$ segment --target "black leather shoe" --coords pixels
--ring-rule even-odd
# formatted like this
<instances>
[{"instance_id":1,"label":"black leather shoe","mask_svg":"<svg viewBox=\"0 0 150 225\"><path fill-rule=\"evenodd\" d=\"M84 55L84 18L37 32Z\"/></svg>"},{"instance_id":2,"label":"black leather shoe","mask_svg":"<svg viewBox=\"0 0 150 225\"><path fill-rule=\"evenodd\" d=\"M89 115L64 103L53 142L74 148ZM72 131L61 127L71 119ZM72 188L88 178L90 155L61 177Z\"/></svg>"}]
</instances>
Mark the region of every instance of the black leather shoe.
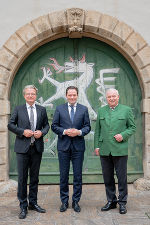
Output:
<instances>
[{"instance_id":1,"label":"black leather shoe","mask_svg":"<svg viewBox=\"0 0 150 225\"><path fill-rule=\"evenodd\" d=\"M80 206L79 206L78 202L72 202L72 208L73 208L75 212L80 212L81 210Z\"/></svg>"},{"instance_id":2,"label":"black leather shoe","mask_svg":"<svg viewBox=\"0 0 150 225\"><path fill-rule=\"evenodd\" d=\"M27 209L23 209L25 208L21 209L21 211L19 215L19 219L25 219L28 212L27 213Z\"/></svg>"},{"instance_id":3,"label":"black leather shoe","mask_svg":"<svg viewBox=\"0 0 150 225\"><path fill-rule=\"evenodd\" d=\"M119 207L119 213L122 214L126 214L127 212L126 205L122 204L120 204Z\"/></svg>"},{"instance_id":4,"label":"black leather shoe","mask_svg":"<svg viewBox=\"0 0 150 225\"><path fill-rule=\"evenodd\" d=\"M60 207L60 212L65 212L66 211L68 207L68 203L62 203L62 205Z\"/></svg>"},{"instance_id":5,"label":"black leather shoe","mask_svg":"<svg viewBox=\"0 0 150 225\"><path fill-rule=\"evenodd\" d=\"M117 203L115 202L107 202L107 203L103 208L102 206L101 211L107 211L111 209L117 208Z\"/></svg>"},{"instance_id":6,"label":"black leather shoe","mask_svg":"<svg viewBox=\"0 0 150 225\"><path fill-rule=\"evenodd\" d=\"M46 213L46 210L42 208L37 204L31 205L30 203L28 209L30 210L34 210L40 213Z\"/></svg>"}]
</instances>

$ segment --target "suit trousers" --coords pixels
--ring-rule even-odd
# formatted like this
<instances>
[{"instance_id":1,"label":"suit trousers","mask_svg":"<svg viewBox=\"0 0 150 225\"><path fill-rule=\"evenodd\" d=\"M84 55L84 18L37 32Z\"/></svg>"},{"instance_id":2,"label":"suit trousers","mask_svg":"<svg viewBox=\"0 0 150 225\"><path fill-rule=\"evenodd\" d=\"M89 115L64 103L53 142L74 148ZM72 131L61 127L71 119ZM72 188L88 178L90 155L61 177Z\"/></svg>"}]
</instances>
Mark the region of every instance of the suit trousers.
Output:
<instances>
[{"instance_id":1,"label":"suit trousers","mask_svg":"<svg viewBox=\"0 0 150 225\"><path fill-rule=\"evenodd\" d=\"M36 204L37 202L38 185L39 179L39 173L40 165L42 157L42 153L37 151L35 145L31 146L30 146L28 152L23 154L21 153L16 153L18 170L18 191L17 195L20 203L20 208L26 208L28 207L27 194L27 189L28 171L29 173L29 180L30 178L29 185L29 197L28 195L29 200L29 204Z\"/></svg>"},{"instance_id":2,"label":"suit trousers","mask_svg":"<svg viewBox=\"0 0 150 225\"><path fill-rule=\"evenodd\" d=\"M108 156L100 156L101 163L102 167L103 176L105 185L107 200L111 202L117 202L120 204L126 204L127 202L128 189L127 188L127 162L128 156L112 156L111 154ZM118 181L118 193L119 191L118 201L116 195L116 190L114 174L114 170L115 170Z\"/></svg>"},{"instance_id":3,"label":"suit trousers","mask_svg":"<svg viewBox=\"0 0 150 225\"><path fill-rule=\"evenodd\" d=\"M79 151L74 148L73 144L72 143L67 151L58 151L59 164L60 176L60 196L62 203L68 203L69 197L69 185L68 187L69 179L70 161L72 161L73 171L73 190L72 201L74 201L79 202L82 192L82 169L84 157L84 151Z\"/></svg>"}]
</instances>

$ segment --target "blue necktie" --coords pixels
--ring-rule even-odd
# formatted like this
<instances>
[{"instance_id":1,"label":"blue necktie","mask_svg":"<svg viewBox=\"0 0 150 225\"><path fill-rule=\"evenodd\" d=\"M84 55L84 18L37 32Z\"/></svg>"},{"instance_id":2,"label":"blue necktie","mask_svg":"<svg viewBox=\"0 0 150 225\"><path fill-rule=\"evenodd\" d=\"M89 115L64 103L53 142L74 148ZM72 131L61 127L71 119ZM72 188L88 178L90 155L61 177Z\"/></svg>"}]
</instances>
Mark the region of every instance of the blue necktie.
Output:
<instances>
[{"instance_id":1,"label":"blue necktie","mask_svg":"<svg viewBox=\"0 0 150 225\"><path fill-rule=\"evenodd\" d=\"M74 116L74 106L69 106L71 107L71 110L70 117L73 124Z\"/></svg>"}]
</instances>

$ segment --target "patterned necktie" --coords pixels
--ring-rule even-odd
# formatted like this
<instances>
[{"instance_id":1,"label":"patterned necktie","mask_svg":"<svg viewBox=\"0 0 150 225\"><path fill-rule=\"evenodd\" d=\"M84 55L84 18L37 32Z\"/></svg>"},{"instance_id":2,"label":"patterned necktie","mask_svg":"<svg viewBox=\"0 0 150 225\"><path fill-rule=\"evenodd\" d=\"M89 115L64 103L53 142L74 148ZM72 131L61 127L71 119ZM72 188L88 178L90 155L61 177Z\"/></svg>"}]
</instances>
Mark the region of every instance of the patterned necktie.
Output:
<instances>
[{"instance_id":1,"label":"patterned necktie","mask_svg":"<svg viewBox=\"0 0 150 225\"><path fill-rule=\"evenodd\" d=\"M70 104L71 110L70 117L73 124L74 116L74 106L71 106Z\"/></svg>"},{"instance_id":2,"label":"patterned necktie","mask_svg":"<svg viewBox=\"0 0 150 225\"><path fill-rule=\"evenodd\" d=\"M31 129L34 133L35 130L34 125L34 119L33 106L30 106L30 121ZM35 140L34 136L31 136L31 142L32 144Z\"/></svg>"}]
</instances>

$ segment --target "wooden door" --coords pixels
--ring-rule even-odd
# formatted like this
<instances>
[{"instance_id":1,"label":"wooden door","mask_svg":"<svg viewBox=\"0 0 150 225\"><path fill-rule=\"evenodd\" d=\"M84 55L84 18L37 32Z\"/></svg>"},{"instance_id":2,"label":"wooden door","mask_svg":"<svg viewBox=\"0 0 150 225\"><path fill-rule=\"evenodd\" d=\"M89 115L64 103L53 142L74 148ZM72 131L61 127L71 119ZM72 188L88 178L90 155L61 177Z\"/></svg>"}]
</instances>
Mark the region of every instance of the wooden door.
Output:
<instances>
[{"instance_id":1,"label":"wooden door","mask_svg":"<svg viewBox=\"0 0 150 225\"><path fill-rule=\"evenodd\" d=\"M51 124L54 112L57 105L65 102L65 90L68 85L76 85L79 89L79 103L88 106L91 121L92 131L85 137L86 141L86 148L83 169L83 183L96 183L103 182L100 163L100 159L93 154L94 150L93 142L96 116L99 107L106 104L105 93L105 89L113 87L119 90L120 96L120 103L130 106L134 112L137 129L136 134L130 138L129 143L128 176L128 181L131 182L143 175L142 162L142 118L140 108L141 99L142 99L140 86L136 76L133 70L128 62L120 53L110 46L97 40L88 38L76 39L64 38L48 43L40 47L27 58L19 69L13 81L10 97L11 107L11 112L16 105L25 103L22 93L24 86L30 84L34 84L38 89L37 103L46 107L50 124ZM45 148L41 165L40 174L40 183L59 183L59 168L56 145L57 141L57 136L50 130L48 134L44 138ZM10 149L10 178L17 179L17 172L15 154L13 151L15 135L10 133L9 143ZM70 181L72 181L72 168L71 166L70 177Z\"/></svg>"}]
</instances>

